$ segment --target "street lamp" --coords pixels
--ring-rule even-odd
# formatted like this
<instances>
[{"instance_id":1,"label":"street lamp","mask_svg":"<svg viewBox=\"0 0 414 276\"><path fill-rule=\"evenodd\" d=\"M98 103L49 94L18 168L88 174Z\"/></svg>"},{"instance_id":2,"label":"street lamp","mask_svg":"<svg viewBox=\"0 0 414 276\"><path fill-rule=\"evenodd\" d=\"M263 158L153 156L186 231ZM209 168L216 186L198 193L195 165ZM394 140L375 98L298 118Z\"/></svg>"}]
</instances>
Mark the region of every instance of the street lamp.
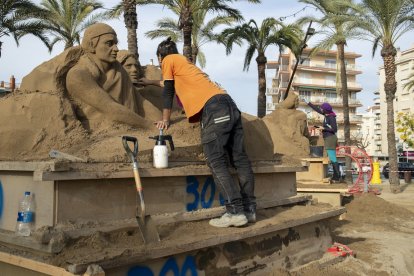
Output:
<instances>
[{"instance_id":1,"label":"street lamp","mask_svg":"<svg viewBox=\"0 0 414 276\"><path fill-rule=\"evenodd\" d=\"M307 42L310 37L311 36L315 34L315 30L316 29L312 28L311 29L312 21L310 21L306 34L303 41L302 41L299 53L297 57L296 58L296 62L290 79L287 87L285 95L283 98L284 101L287 98L293 79L294 76L298 66L299 62L303 63L303 60L301 61L300 62L303 50L307 47Z\"/></svg>"}]
</instances>

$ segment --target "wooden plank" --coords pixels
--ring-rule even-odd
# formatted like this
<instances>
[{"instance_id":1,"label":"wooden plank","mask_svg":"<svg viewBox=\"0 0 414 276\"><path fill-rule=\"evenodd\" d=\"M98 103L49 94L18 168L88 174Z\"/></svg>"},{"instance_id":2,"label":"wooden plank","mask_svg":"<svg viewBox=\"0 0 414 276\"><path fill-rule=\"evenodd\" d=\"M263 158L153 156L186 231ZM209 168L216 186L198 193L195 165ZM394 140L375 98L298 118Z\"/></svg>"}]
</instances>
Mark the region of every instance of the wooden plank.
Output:
<instances>
[{"instance_id":1,"label":"wooden plank","mask_svg":"<svg viewBox=\"0 0 414 276\"><path fill-rule=\"evenodd\" d=\"M34 180L39 181L73 180L100 179L110 179L133 178L133 174L132 169L128 170L123 170L117 171L64 171L66 172L37 171L34 175ZM140 168L140 177L162 177L177 176L200 175L211 175L210 169L206 166L200 166L198 167L186 167L162 169L148 168ZM252 167L254 173L282 173L306 171L307 167L297 166L291 166L293 167L277 165L279 166L258 166ZM231 173L235 174L236 173L233 169Z\"/></svg>"},{"instance_id":2,"label":"wooden plank","mask_svg":"<svg viewBox=\"0 0 414 276\"><path fill-rule=\"evenodd\" d=\"M191 212L179 212L167 214L160 215L156 215L152 216L154 220L156 220L158 224L165 224L177 222L192 221L214 218L222 215L225 211L225 206L203 209L197 211ZM313 197L306 195L305 195L288 198L271 201L261 202L257 202L257 210L262 209L292 204L300 202L304 202L309 200Z\"/></svg>"},{"instance_id":3,"label":"wooden plank","mask_svg":"<svg viewBox=\"0 0 414 276\"><path fill-rule=\"evenodd\" d=\"M61 247L57 248L56 248L54 244L42 244L38 241L37 241L32 237L31 236L27 237L21 237L17 236L12 232L1 231L0 234L0 243L10 244L12 245L19 246L31 249L37 251L49 253L56 253L60 252L62 248Z\"/></svg>"},{"instance_id":4,"label":"wooden plank","mask_svg":"<svg viewBox=\"0 0 414 276\"><path fill-rule=\"evenodd\" d=\"M68 163L66 162L46 161L36 162L14 161L1 161L0 164L0 171L39 171L37 170L44 171L64 171L68 170Z\"/></svg>"},{"instance_id":5,"label":"wooden plank","mask_svg":"<svg viewBox=\"0 0 414 276\"><path fill-rule=\"evenodd\" d=\"M238 228L237 235L230 231L228 233L202 239L199 236L188 240L186 244L181 243L178 245L172 241L166 241L161 245L155 245L150 248L145 247L139 250L139 251L127 256L118 256L111 259L93 261L104 269L126 266L132 264L137 264L156 259L168 256L175 255L200 249L215 246L229 242L241 240L291 228L305 224L319 221L341 215L347 210L343 207L337 207L309 216L289 219L280 223L274 223L268 220L259 221L251 226L243 228ZM67 267L68 271L76 274L84 272L87 269L88 263L82 264L72 264Z\"/></svg>"},{"instance_id":6,"label":"wooden plank","mask_svg":"<svg viewBox=\"0 0 414 276\"><path fill-rule=\"evenodd\" d=\"M13 265L48 275L57 276L75 276L75 274L69 272L62 268L54 266L23 257L13 255L8 253L0 252L0 261L8 264Z\"/></svg>"},{"instance_id":7,"label":"wooden plank","mask_svg":"<svg viewBox=\"0 0 414 276\"><path fill-rule=\"evenodd\" d=\"M225 206L203 209L192 212L177 212L159 215L155 215L151 216L158 226L159 225L181 222L187 222L208 219L220 216L225 212ZM104 232L109 232L129 229L133 229L137 227L137 223L135 219L130 220L125 222L125 221L113 224L109 226L100 226L97 228L92 228L76 230L63 230L71 239L76 239L85 236L91 235L97 231ZM279 200L263 202L259 202L257 208L258 210L268 208L292 204L308 201L312 198L310 195L299 195L301 196L296 196Z\"/></svg>"}]
</instances>

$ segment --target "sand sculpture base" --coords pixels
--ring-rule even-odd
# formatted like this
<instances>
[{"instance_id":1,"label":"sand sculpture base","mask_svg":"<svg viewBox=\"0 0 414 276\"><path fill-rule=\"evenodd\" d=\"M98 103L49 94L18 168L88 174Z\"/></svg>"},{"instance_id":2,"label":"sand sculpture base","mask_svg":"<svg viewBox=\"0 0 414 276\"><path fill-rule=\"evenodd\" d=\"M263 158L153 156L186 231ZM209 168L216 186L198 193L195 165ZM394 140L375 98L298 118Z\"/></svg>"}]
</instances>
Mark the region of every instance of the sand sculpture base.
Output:
<instances>
[{"instance_id":1,"label":"sand sculpture base","mask_svg":"<svg viewBox=\"0 0 414 276\"><path fill-rule=\"evenodd\" d=\"M207 167L199 163L184 164L172 163L169 169L153 169L149 163L141 163L141 176L144 187L147 210L157 223L161 238L161 243L144 245L140 237L135 218L135 191L131 165L123 163L88 164L49 161L45 162L0 162L0 179L3 195L7 202L3 207L0 223L0 245L3 252L0 256L0 268L16 271L46 267L42 274L32 275L78 275L84 273L90 265L96 264L103 268L105 275L159 275L163 271L192 271L194 275L218 275L250 273L255 276L254 271L269 272L276 268L291 268L319 258L332 242L324 220L342 214L345 209L309 205L310 196L296 196L296 173L307 169L303 166L276 165L269 162L254 165L258 203L258 223L241 228L217 229L208 225L208 218L220 216L224 211L220 197ZM36 199L36 231L31 237L18 238L13 234L18 200L25 190L33 191ZM17 267L12 260L21 260Z\"/></svg>"}]
</instances>

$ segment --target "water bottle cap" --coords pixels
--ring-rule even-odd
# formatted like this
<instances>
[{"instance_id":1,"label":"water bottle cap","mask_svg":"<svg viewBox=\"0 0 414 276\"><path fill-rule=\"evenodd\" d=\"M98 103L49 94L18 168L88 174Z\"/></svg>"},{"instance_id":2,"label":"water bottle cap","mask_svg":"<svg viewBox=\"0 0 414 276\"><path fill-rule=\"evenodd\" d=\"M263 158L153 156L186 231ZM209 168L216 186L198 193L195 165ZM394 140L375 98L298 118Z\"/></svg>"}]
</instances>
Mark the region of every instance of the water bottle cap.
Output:
<instances>
[{"instance_id":1,"label":"water bottle cap","mask_svg":"<svg viewBox=\"0 0 414 276\"><path fill-rule=\"evenodd\" d=\"M25 196L30 195L30 192L26 191L24 194Z\"/></svg>"}]
</instances>

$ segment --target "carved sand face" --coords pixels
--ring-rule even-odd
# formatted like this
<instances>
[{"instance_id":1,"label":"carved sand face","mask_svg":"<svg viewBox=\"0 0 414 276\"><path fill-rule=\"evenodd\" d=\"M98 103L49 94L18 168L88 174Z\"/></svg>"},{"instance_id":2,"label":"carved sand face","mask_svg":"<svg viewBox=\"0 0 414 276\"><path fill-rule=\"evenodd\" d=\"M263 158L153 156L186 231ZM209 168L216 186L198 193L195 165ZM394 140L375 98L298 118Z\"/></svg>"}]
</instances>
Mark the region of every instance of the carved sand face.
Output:
<instances>
[{"instance_id":1,"label":"carved sand face","mask_svg":"<svg viewBox=\"0 0 414 276\"><path fill-rule=\"evenodd\" d=\"M95 54L98 59L103 62L108 63L112 63L116 61L116 59L118 51L117 43L118 43L116 35L112 34L105 34L101 36L100 37L98 43L95 49Z\"/></svg>"},{"instance_id":2,"label":"carved sand face","mask_svg":"<svg viewBox=\"0 0 414 276\"><path fill-rule=\"evenodd\" d=\"M138 65L136 59L132 57L128 57L123 65L125 69L128 73L132 82L135 83L139 82L138 81Z\"/></svg>"}]
</instances>

